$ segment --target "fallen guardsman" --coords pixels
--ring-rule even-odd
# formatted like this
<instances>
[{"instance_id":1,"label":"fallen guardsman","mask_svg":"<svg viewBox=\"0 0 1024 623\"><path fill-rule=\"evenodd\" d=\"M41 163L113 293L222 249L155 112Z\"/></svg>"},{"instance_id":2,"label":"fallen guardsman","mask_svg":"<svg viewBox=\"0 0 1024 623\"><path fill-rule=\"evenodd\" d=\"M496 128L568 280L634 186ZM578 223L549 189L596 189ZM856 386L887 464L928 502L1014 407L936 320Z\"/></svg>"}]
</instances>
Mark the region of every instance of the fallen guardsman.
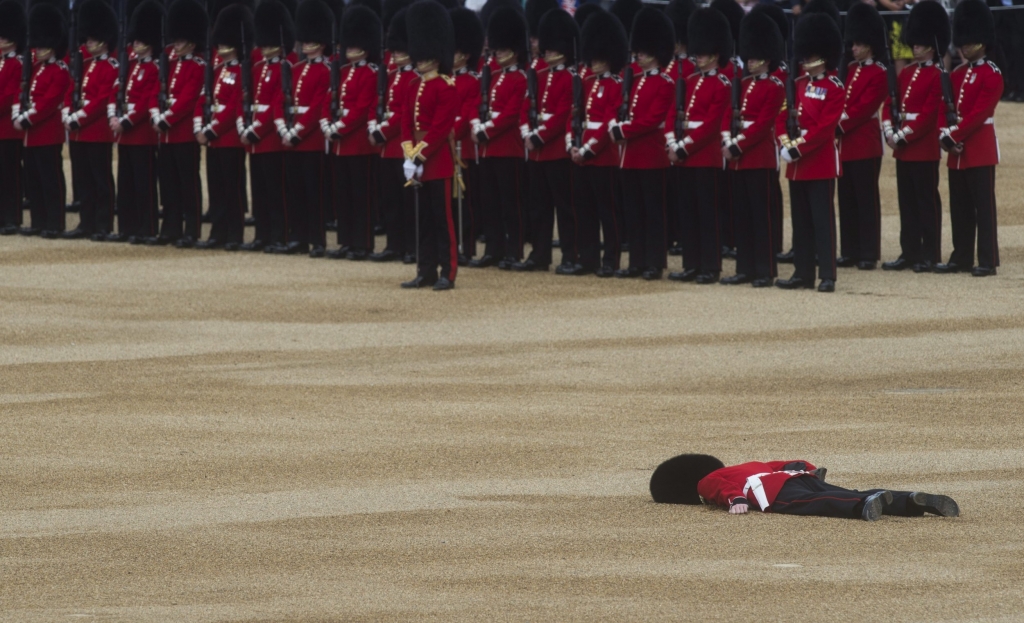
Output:
<instances>
[{"instance_id":1,"label":"fallen guardsman","mask_svg":"<svg viewBox=\"0 0 1024 623\"><path fill-rule=\"evenodd\" d=\"M731 514L744 514L753 506L764 512L844 518L861 518L868 521L877 521L883 515L917 517L929 513L945 517L959 516L959 507L951 497L917 492L907 492L878 489L863 491L850 490L825 482L826 469L817 467L806 461L750 462L727 467L716 457L700 454L682 454L660 464L651 477L650 489L654 502L695 505L703 503L727 508Z\"/></svg>"}]
</instances>

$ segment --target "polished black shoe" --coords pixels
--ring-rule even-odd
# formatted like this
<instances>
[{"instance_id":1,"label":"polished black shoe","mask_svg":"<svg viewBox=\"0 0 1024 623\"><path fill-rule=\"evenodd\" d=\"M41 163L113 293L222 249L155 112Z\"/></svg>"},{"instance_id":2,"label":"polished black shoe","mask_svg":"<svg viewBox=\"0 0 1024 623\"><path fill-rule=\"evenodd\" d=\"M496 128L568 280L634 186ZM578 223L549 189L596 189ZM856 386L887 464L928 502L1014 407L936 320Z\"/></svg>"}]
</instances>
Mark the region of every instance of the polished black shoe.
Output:
<instances>
[{"instance_id":1,"label":"polished black shoe","mask_svg":"<svg viewBox=\"0 0 1024 623\"><path fill-rule=\"evenodd\" d=\"M271 254L278 253L278 250L282 248L284 245L277 243L269 243L263 249L264 254Z\"/></svg>"},{"instance_id":2,"label":"polished black shoe","mask_svg":"<svg viewBox=\"0 0 1024 623\"><path fill-rule=\"evenodd\" d=\"M222 248L225 244L220 240L212 238L204 241L199 241L195 243L195 249L213 249Z\"/></svg>"},{"instance_id":3,"label":"polished black shoe","mask_svg":"<svg viewBox=\"0 0 1024 623\"><path fill-rule=\"evenodd\" d=\"M640 268L627 267L629 268L622 268L614 272L614 276L617 278L636 278L641 276L642 272Z\"/></svg>"},{"instance_id":4,"label":"polished black shoe","mask_svg":"<svg viewBox=\"0 0 1024 623\"><path fill-rule=\"evenodd\" d=\"M243 251L257 252L265 249L267 245L261 240L256 239L248 243L241 244L239 248Z\"/></svg>"},{"instance_id":5,"label":"polished black shoe","mask_svg":"<svg viewBox=\"0 0 1024 623\"><path fill-rule=\"evenodd\" d=\"M390 249L385 249L380 252L373 253L369 255L369 260L375 262L392 262L401 260L401 255L395 251Z\"/></svg>"},{"instance_id":6,"label":"polished black shoe","mask_svg":"<svg viewBox=\"0 0 1024 623\"><path fill-rule=\"evenodd\" d=\"M703 285L716 283L719 281L720 273L716 272L699 273L694 281L698 284Z\"/></svg>"},{"instance_id":7,"label":"polished black shoe","mask_svg":"<svg viewBox=\"0 0 1024 623\"><path fill-rule=\"evenodd\" d=\"M174 242L173 240L168 237L164 236L155 236L153 237L149 237L145 239L145 244L151 246L161 246L168 245Z\"/></svg>"},{"instance_id":8,"label":"polished black shoe","mask_svg":"<svg viewBox=\"0 0 1024 623\"><path fill-rule=\"evenodd\" d=\"M97 232L89 236L90 240L98 242L102 242L107 240L109 233L107 232Z\"/></svg>"},{"instance_id":9,"label":"polished black shoe","mask_svg":"<svg viewBox=\"0 0 1024 623\"><path fill-rule=\"evenodd\" d=\"M274 253L278 254L287 255L305 254L309 252L309 245L305 243L295 242L290 242L285 245L276 247Z\"/></svg>"},{"instance_id":10,"label":"polished black shoe","mask_svg":"<svg viewBox=\"0 0 1024 623\"><path fill-rule=\"evenodd\" d=\"M778 279L775 284L778 288L790 290L797 289L813 289L815 285L813 280L809 280L794 276L789 279Z\"/></svg>"},{"instance_id":11,"label":"polished black shoe","mask_svg":"<svg viewBox=\"0 0 1024 623\"><path fill-rule=\"evenodd\" d=\"M930 513L945 517L958 517L960 513L958 505L953 499L947 496L928 494L920 492L914 492L910 494L908 501L910 506L915 507L923 513Z\"/></svg>"},{"instance_id":12,"label":"polished black shoe","mask_svg":"<svg viewBox=\"0 0 1024 623\"><path fill-rule=\"evenodd\" d=\"M669 280L683 282L690 282L696 280L699 274L699 269L690 268L682 271L669 273L668 278Z\"/></svg>"},{"instance_id":13,"label":"polished black shoe","mask_svg":"<svg viewBox=\"0 0 1024 623\"><path fill-rule=\"evenodd\" d=\"M7 225L0 229L0 235L7 236L18 234L20 231L20 226L16 225Z\"/></svg>"},{"instance_id":14,"label":"polished black shoe","mask_svg":"<svg viewBox=\"0 0 1024 623\"><path fill-rule=\"evenodd\" d=\"M335 260L346 259L348 251L344 246L340 248L331 250L325 253L326 258Z\"/></svg>"},{"instance_id":15,"label":"polished black shoe","mask_svg":"<svg viewBox=\"0 0 1024 623\"><path fill-rule=\"evenodd\" d=\"M777 263L793 264L795 255L793 250L776 254Z\"/></svg>"},{"instance_id":16,"label":"polished black shoe","mask_svg":"<svg viewBox=\"0 0 1024 623\"><path fill-rule=\"evenodd\" d=\"M247 216L244 220L244 226L248 227L253 226L255 226L256 222L254 217L250 216Z\"/></svg>"},{"instance_id":17,"label":"polished black shoe","mask_svg":"<svg viewBox=\"0 0 1024 623\"><path fill-rule=\"evenodd\" d=\"M228 242L223 245L224 250L229 252L233 252L241 250L241 243L235 242Z\"/></svg>"},{"instance_id":18,"label":"polished black shoe","mask_svg":"<svg viewBox=\"0 0 1024 623\"><path fill-rule=\"evenodd\" d=\"M128 244L133 245L142 245L146 244L147 237L139 236L129 236L127 240Z\"/></svg>"},{"instance_id":19,"label":"polished black shoe","mask_svg":"<svg viewBox=\"0 0 1024 623\"><path fill-rule=\"evenodd\" d=\"M36 236L40 235L41 231L39 228L31 227L23 227L19 229L19 234L23 236Z\"/></svg>"},{"instance_id":20,"label":"polished black shoe","mask_svg":"<svg viewBox=\"0 0 1024 623\"><path fill-rule=\"evenodd\" d=\"M991 267L977 266L972 269L971 274L972 276L977 277L995 276L997 272L995 267Z\"/></svg>"},{"instance_id":21,"label":"polished black shoe","mask_svg":"<svg viewBox=\"0 0 1024 623\"><path fill-rule=\"evenodd\" d=\"M771 287L775 283L774 279L766 277L762 277L754 279L751 283L752 287L757 288L762 288Z\"/></svg>"},{"instance_id":22,"label":"polished black shoe","mask_svg":"<svg viewBox=\"0 0 1024 623\"><path fill-rule=\"evenodd\" d=\"M596 276L600 278L609 278L614 276L616 271L613 267L603 265L595 272Z\"/></svg>"},{"instance_id":23,"label":"polished black shoe","mask_svg":"<svg viewBox=\"0 0 1024 623\"><path fill-rule=\"evenodd\" d=\"M497 265L497 258L492 255L484 255L479 258L474 259L469 262L469 267L476 268L484 268Z\"/></svg>"},{"instance_id":24,"label":"polished black shoe","mask_svg":"<svg viewBox=\"0 0 1024 623\"><path fill-rule=\"evenodd\" d=\"M427 277L417 276L415 278L409 281L401 283L401 287L407 289L415 289L429 287L433 287L437 281L437 279L428 279Z\"/></svg>"},{"instance_id":25,"label":"polished black shoe","mask_svg":"<svg viewBox=\"0 0 1024 623\"><path fill-rule=\"evenodd\" d=\"M934 263L926 260L918 263L914 264L912 268L913 272L918 273L929 273L934 271Z\"/></svg>"},{"instance_id":26,"label":"polished black shoe","mask_svg":"<svg viewBox=\"0 0 1024 623\"><path fill-rule=\"evenodd\" d=\"M820 282L817 289L817 292L830 293L835 291L835 281L826 279Z\"/></svg>"},{"instance_id":27,"label":"polished black shoe","mask_svg":"<svg viewBox=\"0 0 1024 623\"><path fill-rule=\"evenodd\" d=\"M452 290L455 286L454 282L444 277L440 277L437 281L432 288L435 291L439 291Z\"/></svg>"},{"instance_id":28,"label":"polished black shoe","mask_svg":"<svg viewBox=\"0 0 1024 623\"><path fill-rule=\"evenodd\" d=\"M883 515L885 507L892 503L893 495L890 491L880 491L867 497L863 503L862 518L867 521L871 522L879 520Z\"/></svg>"},{"instance_id":29,"label":"polished black shoe","mask_svg":"<svg viewBox=\"0 0 1024 623\"><path fill-rule=\"evenodd\" d=\"M569 267L566 268L564 264L559 267L562 271L557 274L572 276L580 276L594 274L595 270L591 268L583 266L582 264L573 264ZM609 277L614 271L609 268Z\"/></svg>"},{"instance_id":30,"label":"polished black shoe","mask_svg":"<svg viewBox=\"0 0 1024 623\"><path fill-rule=\"evenodd\" d=\"M836 265L839 267L854 267L857 261L853 258L842 256L836 257Z\"/></svg>"},{"instance_id":31,"label":"polished black shoe","mask_svg":"<svg viewBox=\"0 0 1024 623\"><path fill-rule=\"evenodd\" d=\"M935 273L944 274L950 274L970 271L974 267L963 266L954 262L949 262L947 263L940 263L935 265L934 270Z\"/></svg>"},{"instance_id":32,"label":"polished black shoe","mask_svg":"<svg viewBox=\"0 0 1024 623\"><path fill-rule=\"evenodd\" d=\"M409 253L404 255L402 259L402 263L408 265L415 264L417 263L416 256L414 253Z\"/></svg>"},{"instance_id":33,"label":"polished black shoe","mask_svg":"<svg viewBox=\"0 0 1024 623\"><path fill-rule=\"evenodd\" d=\"M511 271L514 264L518 262L517 258L511 257L505 257L497 263L497 267L502 270Z\"/></svg>"},{"instance_id":34,"label":"polished black shoe","mask_svg":"<svg viewBox=\"0 0 1024 623\"><path fill-rule=\"evenodd\" d=\"M683 248L679 245L674 245L668 249L668 255L673 256L681 256L683 253Z\"/></svg>"},{"instance_id":35,"label":"polished black shoe","mask_svg":"<svg viewBox=\"0 0 1024 623\"><path fill-rule=\"evenodd\" d=\"M324 258L326 253L324 246L316 245L311 247L308 253L308 257L315 259Z\"/></svg>"},{"instance_id":36,"label":"polished black shoe","mask_svg":"<svg viewBox=\"0 0 1024 623\"><path fill-rule=\"evenodd\" d=\"M661 280L663 275L662 269L649 268L651 269L644 270L641 275L644 280L652 281L655 280Z\"/></svg>"},{"instance_id":37,"label":"polished black shoe","mask_svg":"<svg viewBox=\"0 0 1024 623\"><path fill-rule=\"evenodd\" d=\"M575 264L568 261L564 261L556 267L554 271L556 275L571 275Z\"/></svg>"},{"instance_id":38,"label":"polished black shoe","mask_svg":"<svg viewBox=\"0 0 1024 623\"><path fill-rule=\"evenodd\" d=\"M346 255L346 259L353 261L364 261L368 259L370 255L370 252L366 250L350 250Z\"/></svg>"},{"instance_id":39,"label":"polished black shoe","mask_svg":"<svg viewBox=\"0 0 1024 623\"><path fill-rule=\"evenodd\" d=\"M39 235L42 239L56 239L61 237L61 232L54 230L42 230Z\"/></svg>"},{"instance_id":40,"label":"polished black shoe","mask_svg":"<svg viewBox=\"0 0 1024 623\"><path fill-rule=\"evenodd\" d=\"M127 242L129 238L128 234L121 232L116 233L110 233L106 238L106 242Z\"/></svg>"},{"instance_id":41,"label":"polished black shoe","mask_svg":"<svg viewBox=\"0 0 1024 623\"><path fill-rule=\"evenodd\" d=\"M518 272L546 272L550 269L550 264L542 264L528 257L525 261L511 263L511 270Z\"/></svg>"},{"instance_id":42,"label":"polished black shoe","mask_svg":"<svg viewBox=\"0 0 1024 623\"><path fill-rule=\"evenodd\" d=\"M913 264L909 261L902 257L882 264L882 269L886 271L900 271L912 268Z\"/></svg>"},{"instance_id":43,"label":"polished black shoe","mask_svg":"<svg viewBox=\"0 0 1024 623\"><path fill-rule=\"evenodd\" d=\"M337 232L338 224L336 220L332 221L325 222L325 231Z\"/></svg>"},{"instance_id":44,"label":"polished black shoe","mask_svg":"<svg viewBox=\"0 0 1024 623\"><path fill-rule=\"evenodd\" d=\"M877 262L873 261L859 261L856 266L858 270L866 271L875 270L877 266Z\"/></svg>"},{"instance_id":45,"label":"polished black shoe","mask_svg":"<svg viewBox=\"0 0 1024 623\"><path fill-rule=\"evenodd\" d=\"M67 239L79 239L93 236L93 232L86 231L79 228L75 228L75 229L68 231L63 232L61 235L62 238Z\"/></svg>"},{"instance_id":46,"label":"polished black shoe","mask_svg":"<svg viewBox=\"0 0 1024 623\"><path fill-rule=\"evenodd\" d=\"M732 247L724 246L723 245L721 254L723 258L727 258L734 259L736 258L736 249Z\"/></svg>"},{"instance_id":47,"label":"polished black shoe","mask_svg":"<svg viewBox=\"0 0 1024 623\"><path fill-rule=\"evenodd\" d=\"M469 257L460 253L457 257L457 262L458 266L463 267L467 267L472 260L473 259Z\"/></svg>"},{"instance_id":48,"label":"polished black shoe","mask_svg":"<svg viewBox=\"0 0 1024 623\"><path fill-rule=\"evenodd\" d=\"M724 285L736 285L750 283L754 281L754 277L741 273L739 273L729 277L725 277L720 280L720 283Z\"/></svg>"}]
</instances>

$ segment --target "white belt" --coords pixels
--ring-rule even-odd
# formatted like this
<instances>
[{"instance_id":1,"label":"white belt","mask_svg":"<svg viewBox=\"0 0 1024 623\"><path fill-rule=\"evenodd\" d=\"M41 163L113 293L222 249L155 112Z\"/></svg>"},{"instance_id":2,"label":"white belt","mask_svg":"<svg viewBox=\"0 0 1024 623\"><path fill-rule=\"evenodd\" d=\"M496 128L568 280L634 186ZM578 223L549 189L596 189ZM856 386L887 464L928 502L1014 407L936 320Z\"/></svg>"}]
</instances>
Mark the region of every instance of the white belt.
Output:
<instances>
[{"instance_id":1,"label":"white belt","mask_svg":"<svg viewBox=\"0 0 1024 623\"><path fill-rule=\"evenodd\" d=\"M762 511L766 510L769 506L766 496L763 489L763 485L759 476L768 475L767 473L752 476L747 479L743 492L744 497L746 497L748 493L752 491L759 506Z\"/></svg>"},{"instance_id":2,"label":"white belt","mask_svg":"<svg viewBox=\"0 0 1024 623\"><path fill-rule=\"evenodd\" d=\"M255 106L255 108L256 112L261 113L269 111L269 105L263 104L259 104Z\"/></svg>"},{"instance_id":3,"label":"white belt","mask_svg":"<svg viewBox=\"0 0 1024 623\"><path fill-rule=\"evenodd\" d=\"M704 121L687 121L686 126L687 129L695 129L699 128L703 125Z\"/></svg>"},{"instance_id":4,"label":"white belt","mask_svg":"<svg viewBox=\"0 0 1024 623\"><path fill-rule=\"evenodd\" d=\"M591 130L599 130L604 124L600 122L587 122L586 127L586 129Z\"/></svg>"},{"instance_id":5,"label":"white belt","mask_svg":"<svg viewBox=\"0 0 1024 623\"><path fill-rule=\"evenodd\" d=\"M747 129L753 125L755 121L743 121L742 125L743 129Z\"/></svg>"},{"instance_id":6,"label":"white belt","mask_svg":"<svg viewBox=\"0 0 1024 623\"><path fill-rule=\"evenodd\" d=\"M986 119L984 123L986 125L994 125L994 118L992 117L990 117Z\"/></svg>"},{"instance_id":7,"label":"white belt","mask_svg":"<svg viewBox=\"0 0 1024 623\"><path fill-rule=\"evenodd\" d=\"M916 121L919 115L919 113L903 113L903 118L908 121Z\"/></svg>"},{"instance_id":8,"label":"white belt","mask_svg":"<svg viewBox=\"0 0 1024 623\"><path fill-rule=\"evenodd\" d=\"M213 110L215 113L219 113L223 112L226 108L226 106L224 105L217 105L215 106L214 106Z\"/></svg>"},{"instance_id":9,"label":"white belt","mask_svg":"<svg viewBox=\"0 0 1024 623\"><path fill-rule=\"evenodd\" d=\"M549 121L553 116L553 114L549 113L543 113L541 116L541 120L544 122Z\"/></svg>"},{"instance_id":10,"label":"white belt","mask_svg":"<svg viewBox=\"0 0 1024 623\"><path fill-rule=\"evenodd\" d=\"M303 114L309 111L309 106L297 106L296 108L295 106L295 111L299 114Z\"/></svg>"}]
</instances>

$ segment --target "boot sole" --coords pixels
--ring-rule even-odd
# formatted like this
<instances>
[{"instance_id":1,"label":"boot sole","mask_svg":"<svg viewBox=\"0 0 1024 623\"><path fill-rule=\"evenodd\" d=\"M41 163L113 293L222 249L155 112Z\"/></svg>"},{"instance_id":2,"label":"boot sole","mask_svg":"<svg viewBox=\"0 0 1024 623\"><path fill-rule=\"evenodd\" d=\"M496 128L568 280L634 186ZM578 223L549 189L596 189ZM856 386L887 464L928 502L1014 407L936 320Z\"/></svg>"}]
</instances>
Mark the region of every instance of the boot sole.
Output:
<instances>
[{"instance_id":1,"label":"boot sole","mask_svg":"<svg viewBox=\"0 0 1024 623\"><path fill-rule=\"evenodd\" d=\"M957 503L951 498L947 496L929 494L916 492L911 494L910 499L917 506L928 512L944 517L958 517L960 513Z\"/></svg>"}]
</instances>

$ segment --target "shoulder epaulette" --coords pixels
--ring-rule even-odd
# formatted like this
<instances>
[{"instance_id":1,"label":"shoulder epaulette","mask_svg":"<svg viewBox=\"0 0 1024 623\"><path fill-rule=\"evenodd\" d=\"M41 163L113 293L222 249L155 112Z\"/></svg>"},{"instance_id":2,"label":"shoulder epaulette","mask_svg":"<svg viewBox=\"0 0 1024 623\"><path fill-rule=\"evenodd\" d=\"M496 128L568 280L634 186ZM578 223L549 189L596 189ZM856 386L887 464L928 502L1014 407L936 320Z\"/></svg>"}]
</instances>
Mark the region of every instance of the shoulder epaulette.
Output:
<instances>
[{"instance_id":1,"label":"shoulder epaulette","mask_svg":"<svg viewBox=\"0 0 1024 623\"><path fill-rule=\"evenodd\" d=\"M202 57L194 55L189 59L201 66L205 66L206 64L205 60Z\"/></svg>"},{"instance_id":2,"label":"shoulder epaulette","mask_svg":"<svg viewBox=\"0 0 1024 623\"><path fill-rule=\"evenodd\" d=\"M783 82L777 77L773 75L768 77L770 78L769 79L779 86L783 87L785 86Z\"/></svg>"},{"instance_id":3,"label":"shoulder epaulette","mask_svg":"<svg viewBox=\"0 0 1024 623\"><path fill-rule=\"evenodd\" d=\"M996 64L990 60L987 60L986 63L991 67L994 72L1001 75L1002 72Z\"/></svg>"},{"instance_id":4,"label":"shoulder epaulette","mask_svg":"<svg viewBox=\"0 0 1024 623\"><path fill-rule=\"evenodd\" d=\"M613 74L609 77L613 80L618 83L622 83L623 81L622 77L616 74Z\"/></svg>"},{"instance_id":5,"label":"shoulder epaulette","mask_svg":"<svg viewBox=\"0 0 1024 623\"><path fill-rule=\"evenodd\" d=\"M845 89L844 85L843 85L842 81L839 80L837 76L829 76L829 80L836 86L841 89Z\"/></svg>"},{"instance_id":6,"label":"shoulder epaulette","mask_svg":"<svg viewBox=\"0 0 1024 623\"><path fill-rule=\"evenodd\" d=\"M730 79L723 74L721 73L717 73L719 74L716 74L720 81L726 86L731 86L731 82Z\"/></svg>"},{"instance_id":7,"label":"shoulder epaulette","mask_svg":"<svg viewBox=\"0 0 1024 623\"><path fill-rule=\"evenodd\" d=\"M108 56L106 60L113 68L118 68L119 66L118 62L114 57Z\"/></svg>"},{"instance_id":8,"label":"shoulder epaulette","mask_svg":"<svg viewBox=\"0 0 1024 623\"><path fill-rule=\"evenodd\" d=\"M442 74L441 76L448 85L454 87L455 85L455 81L453 77L446 75Z\"/></svg>"},{"instance_id":9,"label":"shoulder epaulette","mask_svg":"<svg viewBox=\"0 0 1024 623\"><path fill-rule=\"evenodd\" d=\"M367 63L367 67L368 67L375 72L379 69L378 65L374 63Z\"/></svg>"},{"instance_id":10,"label":"shoulder epaulette","mask_svg":"<svg viewBox=\"0 0 1024 623\"><path fill-rule=\"evenodd\" d=\"M887 66L883 63L877 60L873 63L876 65L885 72L887 70Z\"/></svg>"},{"instance_id":11,"label":"shoulder epaulette","mask_svg":"<svg viewBox=\"0 0 1024 623\"><path fill-rule=\"evenodd\" d=\"M674 84L674 80L669 75L664 72L659 73L659 74L663 79L672 84Z\"/></svg>"}]
</instances>

